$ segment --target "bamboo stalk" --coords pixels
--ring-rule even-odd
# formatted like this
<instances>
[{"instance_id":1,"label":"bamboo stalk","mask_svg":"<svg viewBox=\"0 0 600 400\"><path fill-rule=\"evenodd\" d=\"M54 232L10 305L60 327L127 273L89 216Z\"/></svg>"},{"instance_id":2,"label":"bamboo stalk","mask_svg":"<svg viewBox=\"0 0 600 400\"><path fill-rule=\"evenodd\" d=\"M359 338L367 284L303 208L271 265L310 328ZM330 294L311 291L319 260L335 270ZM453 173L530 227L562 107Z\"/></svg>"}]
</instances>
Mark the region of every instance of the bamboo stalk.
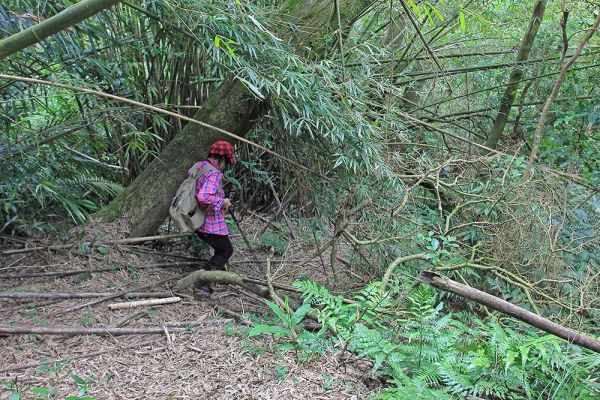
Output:
<instances>
[{"instance_id":1,"label":"bamboo stalk","mask_svg":"<svg viewBox=\"0 0 600 400\"><path fill-rule=\"evenodd\" d=\"M168 240L171 239L185 237L195 233L178 233L180 234L161 235L122 239L111 241L107 241L85 242L85 244L103 245L116 244L123 244L142 243L148 241ZM2 251L2 254L7 255L40 250L57 250L68 249L76 246L76 243L67 243L69 244L59 245L43 246L19 249L11 249Z\"/></svg>"},{"instance_id":2,"label":"bamboo stalk","mask_svg":"<svg viewBox=\"0 0 600 400\"><path fill-rule=\"evenodd\" d=\"M33 298L56 299L75 299L94 298L110 296L114 294L109 292L98 293L90 292L18 292L0 291L0 298L25 299ZM161 292L134 292L125 294L124 297L131 298L157 297L162 298L167 298L172 296L172 292L167 291Z\"/></svg>"},{"instance_id":3,"label":"bamboo stalk","mask_svg":"<svg viewBox=\"0 0 600 400\"><path fill-rule=\"evenodd\" d=\"M29 334L52 335L64 335L68 336L87 335L105 335L116 336L142 334L163 334L164 330L162 326L158 327L136 328L111 328L63 327L0 327L0 335L14 335ZM185 331L187 328L169 328L173 331Z\"/></svg>"},{"instance_id":4,"label":"bamboo stalk","mask_svg":"<svg viewBox=\"0 0 600 400\"><path fill-rule=\"evenodd\" d=\"M18 273L10 274L4 274L0 275L0 280L5 279L16 279L38 277L51 277L75 275L79 274L90 273L109 272L113 272L127 268L127 265L119 268L108 267L89 270L70 270L47 272ZM160 268L164 268L196 265L199 263L193 262L171 262L169 263L160 263L135 266L131 267L137 269Z\"/></svg>"},{"instance_id":5,"label":"bamboo stalk","mask_svg":"<svg viewBox=\"0 0 600 400\"><path fill-rule=\"evenodd\" d=\"M119 2L121 0L83 0L78 3L71 6L42 22L6 38L0 41L0 60L41 41L48 37L80 22Z\"/></svg>"},{"instance_id":6,"label":"bamboo stalk","mask_svg":"<svg viewBox=\"0 0 600 400\"><path fill-rule=\"evenodd\" d=\"M109 304L108 306L110 310L114 310L127 308L131 308L145 306L149 306L169 304L176 303L182 300L180 297L167 297L169 298L155 299L143 300L128 302Z\"/></svg>"},{"instance_id":7,"label":"bamboo stalk","mask_svg":"<svg viewBox=\"0 0 600 400\"><path fill-rule=\"evenodd\" d=\"M73 86L55 82L27 77L2 74L0 74L0 79L4 79L39 84L61 88L77 92L87 93L136 106L176 118L217 132L230 137L266 152L282 160L303 170L316 175L328 182L332 182L333 179L316 170L301 164L279 153L269 149L257 143L223 129L189 117L154 106L133 100L91 89Z\"/></svg>"},{"instance_id":8,"label":"bamboo stalk","mask_svg":"<svg viewBox=\"0 0 600 400\"><path fill-rule=\"evenodd\" d=\"M552 321L502 299L477 289L454 281L446 277L437 274L431 271L423 271L420 277L420 281L442 290L450 292L511 316L539 329L564 339L572 343L586 348L600 354L600 341L583 335L583 334L574 330L560 325Z\"/></svg>"}]
</instances>

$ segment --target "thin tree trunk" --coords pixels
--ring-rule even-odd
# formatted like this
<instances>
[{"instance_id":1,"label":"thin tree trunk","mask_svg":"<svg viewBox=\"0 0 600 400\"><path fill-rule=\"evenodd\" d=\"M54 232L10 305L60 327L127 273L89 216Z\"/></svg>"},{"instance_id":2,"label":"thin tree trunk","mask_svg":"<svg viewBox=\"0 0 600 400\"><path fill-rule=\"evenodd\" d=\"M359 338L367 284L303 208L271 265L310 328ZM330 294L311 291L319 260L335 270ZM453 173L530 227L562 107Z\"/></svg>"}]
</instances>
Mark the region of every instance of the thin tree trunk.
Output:
<instances>
[{"instance_id":1,"label":"thin tree trunk","mask_svg":"<svg viewBox=\"0 0 600 400\"><path fill-rule=\"evenodd\" d=\"M6 38L0 41L0 60L41 41L48 37L80 22L119 2L121 0L82 0L50 18L40 23Z\"/></svg>"},{"instance_id":2,"label":"thin tree trunk","mask_svg":"<svg viewBox=\"0 0 600 400\"><path fill-rule=\"evenodd\" d=\"M497 297L474 288L454 281L430 271L423 271L421 274L421 281L439 289L450 292L511 316L539 329L564 339L570 342L589 349L600 354L600 341L585 336L579 332L555 323L539 315Z\"/></svg>"},{"instance_id":3,"label":"thin tree trunk","mask_svg":"<svg viewBox=\"0 0 600 400\"><path fill-rule=\"evenodd\" d=\"M205 157L210 146L214 141L226 138L221 133L189 123L161 153L133 182L127 189L100 213L106 223L122 217L128 218L129 236L144 236L148 233L154 233L167 216L170 202L177 188L186 175L187 168L199 159ZM280 14L284 20L289 21L278 34L285 40L292 38L298 51L311 54L322 49L324 35L336 29L338 24L334 11L334 3L326 0L316 0L306 1L288 0L281 10ZM238 80L228 79L208 98L194 118L234 133L244 137L252 119L256 116L259 103ZM342 25L349 26L374 0L347 0L340 3L340 16Z\"/></svg>"},{"instance_id":4,"label":"thin tree trunk","mask_svg":"<svg viewBox=\"0 0 600 400\"><path fill-rule=\"evenodd\" d=\"M517 55L516 64L512 70L504 93L501 99L499 111L494 121L494 124L485 145L490 148L495 149L503 133L511 109L515 98L516 91L518 87L518 82L522 80L523 76L523 71L521 63L527 60L536 36L544 16L547 0L538 0L535 4L530 22L526 33L523 39Z\"/></svg>"},{"instance_id":5,"label":"thin tree trunk","mask_svg":"<svg viewBox=\"0 0 600 400\"><path fill-rule=\"evenodd\" d=\"M593 26L588 31L579 44L574 54L570 57L568 61L562 65L561 69L556 82L550 95L546 101L542 110L542 113L534 134L534 141L524 178L528 179L539 148L539 146L544 127L550 108L556 98L563 83L568 70L575 62L580 55L584 46L595 33L600 23L600 13L596 19Z\"/></svg>"}]
</instances>

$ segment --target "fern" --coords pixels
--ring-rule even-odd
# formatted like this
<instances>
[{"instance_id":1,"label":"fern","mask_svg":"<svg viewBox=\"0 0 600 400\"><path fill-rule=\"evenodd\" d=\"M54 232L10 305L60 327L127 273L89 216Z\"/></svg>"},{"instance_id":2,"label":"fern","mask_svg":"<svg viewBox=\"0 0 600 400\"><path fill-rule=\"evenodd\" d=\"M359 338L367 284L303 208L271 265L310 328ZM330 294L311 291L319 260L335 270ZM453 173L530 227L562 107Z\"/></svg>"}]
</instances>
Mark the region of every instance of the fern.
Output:
<instances>
[{"instance_id":1,"label":"fern","mask_svg":"<svg viewBox=\"0 0 600 400\"><path fill-rule=\"evenodd\" d=\"M503 399L530 399L534 398L587 399L597 398L599 391L598 385L589 379L592 374L598 374L600 357L591 355L584 357L579 349L572 348L559 339L550 335L538 336L535 332L521 331L521 326L507 327L494 320L484 322L472 316L467 319L469 326L457 319L467 315L445 313L434 291L426 286L421 286L408 295L404 304L397 304L398 297L382 290L379 282L372 283L355 295L349 305L342 296L332 294L323 287L308 281L298 281L295 285L303 291L305 299L315 306L323 323L335 326L339 334L348 344L348 350L373 361L373 371L390 377L395 387L386 389L374 397L378 399L399 398L450 399L468 396ZM395 313L403 318L392 317Z\"/></svg>"}]
</instances>

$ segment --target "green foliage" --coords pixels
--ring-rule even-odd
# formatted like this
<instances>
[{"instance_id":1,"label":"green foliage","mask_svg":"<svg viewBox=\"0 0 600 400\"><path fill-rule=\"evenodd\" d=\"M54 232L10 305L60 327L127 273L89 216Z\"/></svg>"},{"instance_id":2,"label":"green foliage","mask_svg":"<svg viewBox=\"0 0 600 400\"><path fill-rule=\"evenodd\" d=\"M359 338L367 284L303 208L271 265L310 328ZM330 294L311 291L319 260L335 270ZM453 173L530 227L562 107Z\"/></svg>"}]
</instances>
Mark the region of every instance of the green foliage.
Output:
<instances>
[{"instance_id":1,"label":"green foliage","mask_svg":"<svg viewBox=\"0 0 600 400\"><path fill-rule=\"evenodd\" d=\"M356 296L357 303L344 304L343 298L330 294L325 288L308 281L299 281L294 284L302 290L318 312L320 322L336 327L339 337L348 343L348 349L373 361L373 373L385 375L395 387L389 387L375 397L379 399L398 398L428 398L447 399L468 396L505 399L555 398L566 399L592 399L598 395L600 388L588 378L599 373L600 357L586 351L573 347L556 337L525 330L520 325L513 328L494 320L485 322L472 315L443 313L443 304L437 300L433 289L422 285L407 295L401 303L383 300L375 282ZM356 318L366 311L371 310L369 318Z\"/></svg>"},{"instance_id":2,"label":"green foliage","mask_svg":"<svg viewBox=\"0 0 600 400\"><path fill-rule=\"evenodd\" d=\"M303 328L302 323L307 314L312 311L309 303L302 304L297 310L293 311L288 304L288 298L286 297L283 308L271 301L264 300L276 317L276 324L270 324L260 323L254 325L248 332L249 337L271 334L277 338L286 341L278 345L278 350L283 352L293 350L299 360L308 360L316 354L323 354L325 346L323 335L325 327L316 333L307 331Z\"/></svg>"},{"instance_id":3,"label":"green foliage","mask_svg":"<svg viewBox=\"0 0 600 400\"><path fill-rule=\"evenodd\" d=\"M6 389L10 391L9 400L42 399L47 399L56 398L55 396L58 390L54 388L44 387L32 387L19 383L16 381L6 381L2 383ZM87 379L81 377L74 373L70 376L77 386L77 394L64 397L64 400L96 400L96 396L87 395L89 384L94 380L93 376Z\"/></svg>"}]
</instances>

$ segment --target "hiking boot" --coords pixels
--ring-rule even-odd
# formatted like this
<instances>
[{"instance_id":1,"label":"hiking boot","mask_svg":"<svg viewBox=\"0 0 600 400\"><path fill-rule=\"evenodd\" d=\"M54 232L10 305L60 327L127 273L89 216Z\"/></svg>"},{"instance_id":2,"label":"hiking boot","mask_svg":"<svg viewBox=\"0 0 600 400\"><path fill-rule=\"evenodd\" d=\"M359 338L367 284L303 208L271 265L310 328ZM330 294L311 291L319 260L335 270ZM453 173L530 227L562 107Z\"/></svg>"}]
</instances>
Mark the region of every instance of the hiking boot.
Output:
<instances>
[{"instance_id":1,"label":"hiking boot","mask_svg":"<svg viewBox=\"0 0 600 400\"><path fill-rule=\"evenodd\" d=\"M196 291L200 293L200 294L204 294L208 295L212 294L213 290L207 282L197 282L195 286Z\"/></svg>"}]
</instances>

